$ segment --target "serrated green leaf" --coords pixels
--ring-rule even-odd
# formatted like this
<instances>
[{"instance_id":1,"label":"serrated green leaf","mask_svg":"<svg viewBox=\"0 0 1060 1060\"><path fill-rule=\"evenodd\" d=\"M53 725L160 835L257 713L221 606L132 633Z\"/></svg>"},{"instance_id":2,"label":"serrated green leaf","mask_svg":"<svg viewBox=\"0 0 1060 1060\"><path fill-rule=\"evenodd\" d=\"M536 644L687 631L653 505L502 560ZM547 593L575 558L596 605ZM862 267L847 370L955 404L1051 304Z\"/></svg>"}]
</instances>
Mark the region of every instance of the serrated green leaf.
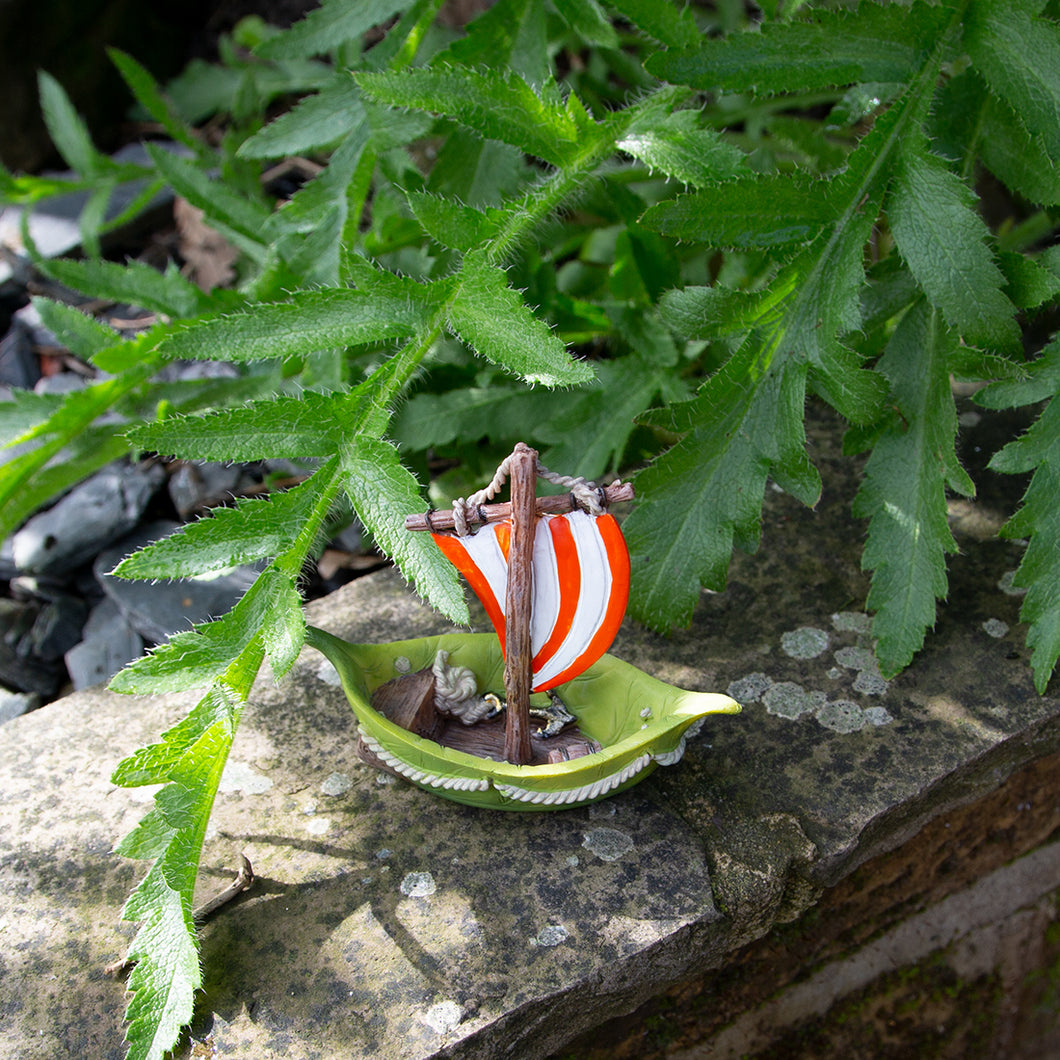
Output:
<instances>
[{"instance_id":1,"label":"serrated green leaf","mask_svg":"<svg viewBox=\"0 0 1060 1060\"><path fill-rule=\"evenodd\" d=\"M659 367L633 355L602 362L597 369L597 379L583 389L560 415L553 415L534 432L534 440L549 444L542 454L542 461L546 466L563 469L565 474L597 479L606 472L618 469L637 418L649 406L666 382L666 375Z\"/></svg>"},{"instance_id":2,"label":"serrated green leaf","mask_svg":"<svg viewBox=\"0 0 1060 1060\"><path fill-rule=\"evenodd\" d=\"M62 395L48 394L39 394L33 391L19 388L12 388L10 400L0 402L0 446L5 447L46 420L58 410L63 400Z\"/></svg>"},{"instance_id":3,"label":"serrated green leaf","mask_svg":"<svg viewBox=\"0 0 1060 1060\"><path fill-rule=\"evenodd\" d=\"M386 441L360 436L350 445L344 457L345 490L360 518L384 551L394 558L402 572L415 586L416 590L438 610L458 624L466 624L470 619L455 569L444 558L428 534L405 531L404 516L424 510L416 480L402 465L395 449Z\"/></svg>"},{"instance_id":4,"label":"serrated green leaf","mask_svg":"<svg viewBox=\"0 0 1060 1060\"><path fill-rule=\"evenodd\" d=\"M48 73L40 71L38 75L38 88L42 115L53 143L69 167L83 177L94 177L100 168L99 153L93 144L87 126L74 107L68 95L58 81Z\"/></svg>"},{"instance_id":5,"label":"serrated green leaf","mask_svg":"<svg viewBox=\"0 0 1060 1060\"><path fill-rule=\"evenodd\" d=\"M986 243L988 230L976 211L973 193L916 137L909 137L905 144L887 208L892 230L903 258L931 301L970 344L1011 349L1019 344L1019 332L1014 319L1015 308L1002 292L1004 279Z\"/></svg>"},{"instance_id":6,"label":"serrated green leaf","mask_svg":"<svg viewBox=\"0 0 1060 1060\"><path fill-rule=\"evenodd\" d=\"M115 458L115 449L127 452L127 442L117 437L115 426L105 426L97 430L91 426L97 418L112 408L150 374L150 367L144 366L121 377L104 381L66 395L62 402L50 416L23 433L16 441L40 440L40 444L19 453L0 467L0 536L9 534L29 512L52 497L38 480L51 460L59 455L79 468L83 466L83 447L89 446L105 455L107 460ZM71 484L62 471L58 471L59 480Z\"/></svg>"},{"instance_id":7,"label":"serrated green leaf","mask_svg":"<svg viewBox=\"0 0 1060 1060\"><path fill-rule=\"evenodd\" d=\"M160 124L172 139L183 144L197 153L203 152L203 144L196 137L189 126L182 119L150 73L133 57L116 48L108 48L108 55L137 100L154 120Z\"/></svg>"},{"instance_id":8,"label":"serrated green leaf","mask_svg":"<svg viewBox=\"0 0 1060 1060\"><path fill-rule=\"evenodd\" d=\"M499 205L514 194L526 181L529 171L520 152L510 145L493 140L484 140L466 129L456 127L446 140L428 177L429 190L480 208Z\"/></svg>"},{"instance_id":9,"label":"serrated green leaf","mask_svg":"<svg viewBox=\"0 0 1060 1060\"><path fill-rule=\"evenodd\" d=\"M1039 693L1044 695L1060 654L1060 509L1055 500L1060 494L1060 468L1055 459L1060 414L1050 415L1050 457L1039 461L1019 511L1002 529L1002 536L1013 538L1029 538L1029 543L1012 585L1028 589L1020 612L1020 620L1030 624L1027 641L1031 648L1035 685ZM1054 399L1048 409L1055 409L1059 403Z\"/></svg>"},{"instance_id":10,"label":"serrated green leaf","mask_svg":"<svg viewBox=\"0 0 1060 1060\"><path fill-rule=\"evenodd\" d=\"M835 210L821 185L786 177L769 177L735 180L698 192L686 194L649 208L641 219L642 225L669 237L700 242L716 248L755 249L809 242L835 217Z\"/></svg>"},{"instance_id":11,"label":"serrated green leaf","mask_svg":"<svg viewBox=\"0 0 1060 1060\"><path fill-rule=\"evenodd\" d=\"M618 48L618 38L612 25L597 0L552 0L555 8L571 28L586 44L606 48Z\"/></svg>"},{"instance_id":12,"label":"serrated green leaf","mask_svg":"<svg viewBox=\"0 0 1060 1060\"><path fill-rule=\"evenodd\" d=\"M88 427L64 447L61 442L47 447L42 459L31 459L26 470L26 482L6 497L0 518L0 533L9 534L34 512L52 502L63 493L98 470L129 452L128 442L121 433L120 426ZM0 474L6 482L7 468L6 464Z\"/></svg>"},{"instance_id":13,"label":"serrated green leaf","mask_svg":"<svg viewBox=\"0 0 1060 1060\"><path fill-rule=\"evenodd\" d=\"M877 216L890 164L934 89L938 66L928 63L902 101L880 118L851 155L846 171L832 181L826 195L833 213L816 238L779 272L764 295L741 306L748 332L740 348L706 383L693 401L647 414L640 421L684 436L637 477L639 505L624 525L633 563L631 610L657 629L688 620L702 584L715 589L723 587L732 547L756 548L762 499L767 475L806 504L815 503L820 481L804 450L803 409L807 382L853 423L866 423L877 415L885 387L881 375L860 368L861 357L843 345L839 338L859 326L864 247Z\"/></svg>"},{"instance_id":14,"label":"serrated green leaf","mask_svg":"<svg viewBox=\"0 0 1060 1060\"><path fill-rule=\"evenodd\" d=\"M454 334L488 360L532 383L540 382L548 386L574 385L592 379L592 371L588 366L572 360L563 343L544 322L535 317L516 292L507 286L504 270L490 264L484 252L475 251L465 257L456 294L449 307L449 325Z\"/></svg>"},{"instance_id":15,"label":"serrated green leaf","mask_svg":"<svg viewBox=\"0 0 1060 1060\"><path fill-rule=\"evenodd\" d=\"M771 308L776 308L783 300L783 293L773 288L750 292L734 290L721 285L710 287L692 286L667 292L659 302L659 310L663 320L675 333L686 339L707 339L743 333L766 317Z\"/></svg>"},{"instance_id":16,"label":"serrated green leaf","mask_svg":"<svg viewBox=\"0 0 1060 1060\"><path fill-rule=\"evenodd\" d=\"M127 903L125 919L143 921L128 955L137 963L129 977L128 988L134 995L126 1010L126 1039L129 1045L128 1060L161 1060L192 1016L194 995L201 985L198 951L190 910L179 891L168 885L161 866L152 869Z\"/></svg>"},{"instance_id":17,"label":"serrated green leaf","mask_svg":"<svg viewBox=\"0 0 1060 1060\"><path fill-rule=\"evenodd\" d=\"M344 429L343 416L348 400L343 394L321 395L307 390L297 397L282 396L241 407L211 411L202 415L178 416L140 426L130 432L130 441L140 449L188 459L248 461L278 457L290 458L329 457L339 449Z\"/></svg>"},{"instance_id":18,"label":"serrated green leaf","mask_svg":"<svg viewBox=\"0 0 1060 1060\"><path fill-rule=\"evenodd\" d=\"M235 723L236 712L231 698L219 687L215 687L202 698L189 714L174 726L162 733L159 741L138 750L120 762L112 774L112 783L126 788L164 783L168 780L180 760L208 729L221 722L231 729ZM151 816L150 814L135 830L123 839L115 851L127 857L138 857L129 848L129 844L142 842L137 836ZM161 830L156 819L147 824L148 829L158 834ZM157 852L148 856L159 856Z\"/></svg>"},{"instance_id":19,"label":"serrated green leaf","mask_svg":"<svg viewBox=\"0 0 1060 1060\"><path fill-rule=\"evenodd\" d=\"M946 555L957 550L947 522L946 484L969 496L975 490L954 454L957 420L950 386L948 357L957 340L937 318L936 312L922 302L907 313L896 330L878 367L889 380L900 416L879 436L866 466L865 477L854 503L854 514L871 520L861 566L874 571L867 606L877 612L872 625L881 672L890 677L905 667L923 644L925 633L935 622L935 601L947 595Z\"/></svg>"},{"instance_id":20,"label":"serrated green leaf","mask_svg":"<svg viewBox=\"0 0 1060 1060\"><path fill-rule=\"evenodd\" d=\"M1018 380L997 382L975 394L975 401L984 407L998 409L1029 405L1050 399L1060 391L1060 340L1054 340L1042 352L1029 368L1024 378ZM1005 448L1021 449L1019 441L1008 444ZM1019 470L1029 470L1034 464L1027 464ZM1015 469L995 467L995 470L1011 471ZM992 467L999 457L995 456Z\"/></svg>"},{"instance_id":21,"label":"serrated green leaf","mask_svg":"<svg viewBox=\"0 0 1060 1060\"><path fill-rule=\"evenodd\" d=\"M693 401L677 409L669 425L688 434L636 477L639 504L623 525L633 564L630 607L635 616L661 631L676 623L687 624L699 596L699 583L718 590L723 589L734 543L751 552L757 545L762 501L768 474L781 467L783 476L799 483L803 501L814 503L820 483L803 450L802 416L805 399L806 365L784 360L762 375L757 371L758 351L750 341L711 378Z\"/></svg>"},{"instance_id":22,"label":"serrated green leaf","mask_svg":"<svg viewBox=\"0 0 1060 1060\"><path fill-rule=\"evenodd\" d=\"M632 123L616 147L666 175L696 187L709 187L721 181L737 177L748 172L746 156L734 146L723 141L717 132L699 127L697 114L691 110L683 110L666 115L650 113Z\"/></svg>"},{"instance_id":23,"label":"serrated green leaf","mask_svg":"<svg viewBox=\"0 0 1060 1060\"><path fill-rule=\"evenodd\" d=\"M381 273L379 281L369 289L304 290L296 292L288 302L255 305L246 312L199 319L174 332L161 343L160 349L166 357L244 362L309 355L322 350L385 341L411 335L424 324L436 301L436 293L428 286L398 277L387 283Z\"/></svg>"},{"instance_id":24,"label":"serrated green leaf","mask_svg":"<svg viewBox=\"0 0 1060 1060\"><path fill-rule=\"evenodd\" d=\"M511 71L482 73L464 68L420 68L391 73L359 73L354 75L365 94L378 101L393 106L416 108L452 118L484 137L501 141L558 166L566 164L587 147L588 131L563 102L554 81L534 87Z\"/></svg>"},{"instance_id":25,"label":"serrated green leaf","mask_svg":"<svg viewBox=\"0 0 1060 1060\"><path fill-rule=\"evenodd\" d=\"M216 620L199 625L192 631L178 633L144 657L133 662L114 677L109 686L114 691L122 693L147 694L181 691L208 686L221 675L245 652L261 641L264 631L289 620L283 613L291 606L290 577L275 568L267 568L228 614Z\"/></svg>"},{"instance_id":26,"label":"serrated green leaf","mask_svg":"<svg viewBox=\"0 0 1060 1060\"><path fill-rule=\"evenodd\" d=\"M317 496L316 477L286 491L276 491L266 498L239 501L234 508L216 507L208 516L182 526L179 530L152 543L123 559L111 574L120 578L139 579L167 579L192 577L278 556L293 544L305 525Z\"/></svg>"},{"instance_id":27,"label":"serrated green leaf","mask_svg":"<svg viewBox=\"0 0 1060 1060\"><path fill-rule=\"evenodd\" d=\"M1012 474L1034 472L1020 509L1000 530L1003 537L1029 539L1029 544L1012 583L1028 590L1021 610L1020 619L1030 624L1027 643L1031 647L1036 689L1043 695L1060 654L1060 508L1057 504L1060 488L1060 342L1055 339L1031 368L1026 381L996 384L977 394L983 404L996 408L1018 406L1046 398L1048 402L1031 429L996 453L988 466L993 470Z\"/></svg>"},{"instance_id":28,"label":"serrated green leaf","mask_svg":"<svg viewBox=\"0 0 1060 1060\"><path fill-rule=\"evenodd\" d=\"M1060 278L1033 259L1023 254L1011 252L1003 252L999 254L998 263L1005 278L1004 294L1018 307L1022 309L1034 308L1054 299L1060 294Z\"/></svg>"},{"instance_id":29,"label":"serrated green leaf","mask_svg":"<svg viewBox=\"0 0 1060 1060\"><path fill-rule=\"evenodd\" d=\"M257 47L256 53L263 58L274 59L307 58L315 55L328 54L343 44L359 40L368 30L386 21L409 6L410 0L359 0L355 4L344 0L324 0L319 6L285 32L270 38Z\"/></svg>"},{"instance_id":30,"label":"serrated green leaf","mask_svg":"<svg viewBox=\"0 0 1060 1060\"><path fill-rule=\"evenodd\" d=\"M348 73L338 72L334 79L316 94L308 96L242 143L237 152L239 157L251 159L277 158L309 152L326 147L357 130L367 119L358 88Z\"/></svg>"},{"instance_id":31,"label":"serrated green leaf","mask_svg":"<svg viewBox=\"0 0 1060 1060\"><path fill-rule=\"evenodd\" d=\"M609 0L609 6L620 13L640 29L668 48L681 49L695 48L701 35L694 18L691 6L684 6L680 10L669 0Z\"/></svg>"},{"instance_id":32,"label":"serrated green leaf","mask_svg":"<svg viewBox=\"0 0 1060 1060\"><path fill-rule=\"evenodd\" d=\"M467 251L479 246L497 234L505 214L498 210L482 211L443 197L422 192L408 192L407 195L413 214L431 237L444 246L463 251Z\"/></svg>"},{"instance_id":33,"label":"serrated green leaf","mask_svg":"<svg viewBox=\"0 0 1060 1060\"><path fill-rule=\"evenodd\" d=\"M914 74L934 46L948 15L944 10L917 3L911 9L903 5L862 2L855 12L817 10L805 21L766 23L760 30L737 33L724 38L702 40L697 47L660 52L649 57L645 64L648 71L665 80L705 90L754 91L760 93L801 92L864 81L905 82Z\"/></svg>"},{"instance_id":34,"label":"serrated green leaf","mask_svg":"<svg viewBox=\"0 0 1060 1060\"><path fill-rule=\"evenodd\" d=\"M545 80L549 73L545 15L542 0L499 0L467 26L465 36L456 40L433 60L434 66L455 63L471 68L486 66L501 67L506 66L531 83L539 83Z\"/></svg>"},{"instance_id":35,"label":"serrated green leaf","mask_svg":"<svg viewBox=\"0 0 1060 1060\"><path fill-rule=\"evenodd\" d=\"M35 296L32 301L46 327L56 334L75 355L85 360L90 360L103 351L121 342L121 337L114 329L72 306Z\"/></svg>"},{"instance_id":36,"label":"serrated green leaf","mask_svg":"<svg viewBox=\"0 0 1060 1060\"><path fill-rule=\"evenodd\" d=\"M262 577L272 582L273 586L270 596L273 602L265 614L261 629L263 644L271 665L274 679L278 679L287 673L297 660L305 639L305 622L302 610L302 599L291 577L276 570L264 571Z\"/></svg>"},{"instance_id":37,"label":"serrated green leaf","mask_svg":"<svg viewBox=\"0 0 1060 1060\"><path fill-rule=\"evenodd\" d=\"M983 160L987 167L1011 189L1031 201L1050 206L1060 204L1060 162L1054 160L1046 149L1042 137L1030 134L1019 115L1003 101L984 92L980 117L981 131L979 145Z\"/></svg>"},{"instance_id":38,"label":"serrated green leaf","mask_svg":"<svg viewBox=\"0 0 1060 1060\"><path fill-rule=\"evenodd\" d=\"M1055 22L1033 16L1012 6L977 0L970 5L969 16L965 22L964 43L973 62L992 90L1009 104L1030 131L1041 138L1054 161L1060 164L1060 29Z\"/></svg>"},{"instance_id":39,"label":"serrated green leaf","mask_svg":"<svg viewBox=\"0 0 1060 1060\"><path fill-rule=\"evenodd\" d=\"M264 205L241 195L225 182L212 179L192 161L185 159L152 144L147 144L146 148L158 171L180 196L203 212L205 223L221 232L255 260L260 261L264 255L263 230L270 212Z\"/></svg>"},{"instance_id":40,"label":"serrated green leaf","mask_svg":"<svg viewBox=\"0 0 1060 1060\"><path fill-rule=\"evenodd\" d=\"M211 299L181 275L172 262L163 273L143 263L131 261L124 264L98 260L75 261L68 259L53 259L39 262L38 267L53 279L88 296L132 305L178 317L189 317L210 307Z\"/></svg>"},{"instance_id":41,"label":"serrated green leaf","mask_svg":"<svg viewBox=\"0 0 1060 1060\"><path fill-rule=\"evenodd\" d=\"M201 983L196 928L192 916L193 891L205 832L238 718L238 706L230 702L224 690L215 686L182 724L165 735L170 739L141 753L151 775L171 782L156 795L156 807L117 849L128 856L158 858L125 904L123 919L141 922L127 955L135 964L127 984L133 995L126 1012L128 1056L137 1060L161 1060L191 1017L194 994ZM129 769L131 783L144 783L141 770L134 764Z\"/></svg>"},{"instance_id":42,"label":"serrated green leaf","mask_svg":"<svg viewBox=\"0 0 1060 1060\"><path fill-rule=\"evenodd\" d=\"M555 400L554 391L528 392L524 387L497 382L487 387L469 387L440 394L418 393L398 408L392 424L393 436L403 450L423 450L449 444L458 438L467 443L485 439L504 442L533 437L535 428Z\"/></svg>"}]
</instances>

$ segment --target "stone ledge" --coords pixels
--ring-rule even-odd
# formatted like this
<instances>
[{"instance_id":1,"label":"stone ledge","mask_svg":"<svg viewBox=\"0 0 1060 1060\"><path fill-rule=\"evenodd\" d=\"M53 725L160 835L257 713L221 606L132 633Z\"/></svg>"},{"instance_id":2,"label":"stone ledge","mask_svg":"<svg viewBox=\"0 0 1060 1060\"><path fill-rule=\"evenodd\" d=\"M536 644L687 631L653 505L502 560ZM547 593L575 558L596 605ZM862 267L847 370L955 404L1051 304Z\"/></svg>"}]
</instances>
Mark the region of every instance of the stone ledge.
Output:
<instances>
[{"instance_id":1,"label":"stone ledge","mask_svg":"<svg viewBox=\"0 0 1060 1060\"><path fill-rule=\"evenodd\" d=\"M854 1034L860 1055L886 1055L886 1042L901 1041L912 1056L920 1039L944 1037L953 1044L944 1054L957 1059L1052 1056L1058 1014L1047 993L1060 963L1060 941L1053 926L1060 912L1060 755L1053 754L1015 773L983 799L939 816L898 849L871 859L831 889L798 920L731 954L722 968L682 984L562 1049L563 1060L708 1060L764 1054L793 1060L848 1055ZM960 1039L969 1015L961 1011L969 992L975 996L976 1040L971 1044ZM913 1012L905 1012L889 998L897 985L913 991ZM944 997L925 1005L927 980L942 979ZM898 1037L892 1025L896 1019L906 1024Z\"/></svg>"},{"instance_id":2,"label":"stone ledge","mask_svg":"<svg viewBox=\"0 0 1060 1060\"><path fill-rule=\"evenodd\" d=\"M614 653L673 683L699 689L739 689L747 706L742 716L712 718L679 765L658 771L632 791L593 807L551 814L494 814L447 803L362 766L352 753L355 723L322 658L308 651L284 683L263 680L246 708L204 852L199 888L205 898L225 884L244 850L260 880L203 929L204 990L194 1031L226 1055L297 1060L544 1057L603 1022L727 963L747 944L792 922L840 883L872 859L899 847L932 821L999 788L1008 777L1060 748L1060 703L1034 694L1017 619L1019 600L1004 589L1020 555L1016 544L962 537L948 605L916 666L887 683L871 667L864 617L849 609L867 590L844 505L854 491L831 429L809 432L828 487L816 514L780 493L771 497L763 550L735 561L726 593L703 595L690 629L662 639L626 623ZM116 789L107 780L114 763L187 712L190 697L131 700L90 689L0 727L0 974L9 988L0 1004L0 1051L26 1060L121 1056L122 985L101 974L132 934L118 912L141 867L113 857L109 848L149 807L149 793ZM392 573L362 579L310 608L311 621L349 639L378 642L438 632L446 625L415 600Z\"/></svg>"}]
</instances>

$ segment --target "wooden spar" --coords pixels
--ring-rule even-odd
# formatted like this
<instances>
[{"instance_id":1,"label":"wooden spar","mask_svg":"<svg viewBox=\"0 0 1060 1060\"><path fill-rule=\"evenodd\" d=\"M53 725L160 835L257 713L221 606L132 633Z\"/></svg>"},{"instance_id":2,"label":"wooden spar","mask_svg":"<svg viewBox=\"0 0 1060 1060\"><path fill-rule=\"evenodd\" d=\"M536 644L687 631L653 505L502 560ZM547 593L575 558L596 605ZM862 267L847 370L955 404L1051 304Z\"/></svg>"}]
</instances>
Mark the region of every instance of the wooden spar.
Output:
<instances>
[{"instance_id":1,"label":"wooden spar","mask_svg":"<svg viewBox=\"0 0 1060 1060\"><path fill-rule=\"evenodd\" d=\"M452 530L456 526L452 510L439 510L406 516L405 529L411 531L433 531ZM511 503L501 503L480 505L468 511L468 525L499 522L511 517ZM570 493L536 498L536 515L563 513L574 509L576 505ZM604 508L615 502L633 500L634 488L630 483L617 483L604 489Z\"/></svg>"},{"instance_id":2,"label":"wooden spar","mask_svg":"<svg viewBox=\"0 0 1060 1060\"><path fill-rule=\"evenodd\" d=\"M509 463L511 533L509 550L505 613L505 659L504 680L507 704L506 709L505 760L516 765L528 764L532 758L530 735L529 700L532 679L531 614L533 595L532 559L537 516L536 490L537 468L537 452L519 441L513 451Z\"/></svg>"}]
</instances>

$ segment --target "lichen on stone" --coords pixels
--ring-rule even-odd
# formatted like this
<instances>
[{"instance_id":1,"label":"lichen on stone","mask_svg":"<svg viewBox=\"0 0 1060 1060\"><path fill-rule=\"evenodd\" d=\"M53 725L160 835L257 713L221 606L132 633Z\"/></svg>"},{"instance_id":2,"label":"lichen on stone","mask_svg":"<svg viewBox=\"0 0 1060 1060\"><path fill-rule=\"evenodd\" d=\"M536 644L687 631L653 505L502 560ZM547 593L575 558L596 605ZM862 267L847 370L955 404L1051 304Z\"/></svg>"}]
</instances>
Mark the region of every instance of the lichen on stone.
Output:
<instances>
[{"instance_id":1,"label":"lichen on stone","mask_svg":"<svg viewBox=\"0 0 1060 1060\"><path fill-rule=\"evenodd\" d=\"M760 672L754 672L732 682L727 689L727 694L738 702L743 704L758 701L762 696L773 684L773 680L765 674Z\"/></svg>"},{"instance_id":2,"label":"lichen on stone","mask_svg":"<svg viewBox=\"0 0 1060 1060\"><path fill-rule=\"evenodd\" d=\"M859 705L851 701L845 700L837 700L826 704L817 712L816 716L819 723L826 728L841 733L848 733L856 731L864 727L866 720L865 713Z\"/></svg>"},{"instance_id":3,"label":"lichen on stone","mask_svg":"<svg viewBox=\"0 0 1060 1060\"><path fill-rule=\"evenodd\" d=\"M338 772L332 772L321 785L320 790L323 794L330 796L339 796L346 793L351 788L351 781L348 775Z\"/></svg>"},{"instance_id":4,"label":"lichen on stone","mask_svg":"<svg viewBox=\"0 0 1060 1060\"><path fill-rule=\"evenodd\" d=\"M815 658L827 650L829 642L829 635L826 631L809 626L783 633L781 637L781 649L790 657L803 660Z\"/></svg>"},{"instance_id":5,"label":"lichen on stone","mask_svg":"<svg viewBox=\"0 0 1060 1060\"><path fill-rule=\"evenodd\" d=\"M997 584L998 588L1007 595L1014 596L1026 595L1026 588L1016 586L1012 583L1017 572L1013 570L1004 573Z\"/></svg>"},{"instance_id":6,"label":"lichen on stone","mask_svg":"<svg viewBox=\"0 0 1060 1060\"><path fill-rule=\"evenodd\" d=\"M893 716L883 707L879 706L871 706L873 707L864 708L863 712L867 722L873 725L878 726L889 724L894 720Z\"/></svg>"},{"instance_id":7,"label":"lichen on stone","mask_svg":"<svg viewBox=\"0 0 1060 1060\"><path fill-rule=\"evenodd\" d=\"M402 894L414 898L428 897L434 894L437 888L435 881L430 872L420 871L406 874L402 880L399 888Z\"/></svg>"},{"instance_id":8,"label":"lichen on stone","mask_svg":"<svg viewBox=\"0 0 1060 1060\"><path fill-rule=\"evenodd\" d=\"M865 695L881 695L887 691L888 683L879 673L866 670L861 670L853 683L854 690Z\"/></svg>"},{"instance_id":9,"label":"lichen on stone","mask_svg":"<svg viewBox=\"0 0 1060 1060\"><path fill-rule=\"evenodd\" d=\"M590 851L602 860L610 862L617 860L634 849L634 842L628 834L612 828L601 827L584 834L582 846Z\"/></svg>"},{"instance_id":10,"label":"lichen on stone","mask_svg":"<svg viewBox=\"0 0 1060 1060\"><path fill-rule=\"evenodd\" d=\"M817 708L813 695L794 682L779 682L771 685L762 696L763 703L770 714L790 719L796 719L807 713L812 713Z\"/></svg>"},{"instance_id":11,"label":"lichen on stone","mask_svg":"<svg viewBox=\"0 0 1060 1060\"><path fill-rule=\"evenodd\" d=\"M455 1030L463 1020L465 1013L464 1008L454 1000L444 1000L431 1006L422 1016L424 1022L439 1035L445 1035Z\"/></svg>"},{"instance_id":12,"label":"lichen on stone","mask_svg":"<svg viewBox=\"0 0 1060 1060\"><path fill-rule=\"evenodd\" d=\"M871 632L872 619L870 615L862 612L847 611L834 613L831 616L833 627L837 632L849 632L859 634L867 634Z\"/></svg>"},{"instance_id":13,"label":"lichen on stone","mask_svg":"<svg viewBox=\"0 0 1060 1060\"><path fill-rule=\"evenodd\" d=\"M848 669L852 669L864 672L879 673L878 664L871 650L867 648L852 646L846 646L837 650L834 655L836 662Z\"/></svg>"},{"instance_id":14,"label":"lichen on stone","mask_svg":"<svg viewBox=\"0 0 1060 1060\"><path fill-rule=\"evenodd\" d=\"M548 925L542 929L531 941L531 945L547 947L554 947L561 944L569 938L569 932L563 925Z\"/></svg>"},{"instance_id":15,"label":"lichen on stone","mask_svg":"<svg viewBox=\"0 0 1060 1060\"><path fill-rule=\"evenodd\" d=\"M263 794L273 787L272 779L258 772L247 763L230 760L225 767L220 781L218 790L222 792L232 792L241 791L247 794Z\"/></svg>"}]
</instances>

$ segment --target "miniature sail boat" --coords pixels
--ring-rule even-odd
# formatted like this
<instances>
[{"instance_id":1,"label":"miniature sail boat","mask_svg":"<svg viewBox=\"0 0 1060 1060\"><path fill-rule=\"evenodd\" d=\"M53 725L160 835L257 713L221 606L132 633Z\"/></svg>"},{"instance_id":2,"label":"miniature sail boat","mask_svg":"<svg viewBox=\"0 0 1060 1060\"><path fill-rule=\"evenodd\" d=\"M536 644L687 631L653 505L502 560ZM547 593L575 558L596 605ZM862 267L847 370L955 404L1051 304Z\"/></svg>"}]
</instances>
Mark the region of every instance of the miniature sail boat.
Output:
<instances>
[{"instance_id":1,"label":"miniature sail boat","mask_svg":"<svg viewBox=\"0 0 1060 1060\"><path fill-rule=\"evenodd\" d=\"M520 442L488 487L451 510L407 518L406 529L430 532L444 554L464 576L483 604L497 634L454 634L384 645L349 644L310 626L307 641L333 662L360 723L359 754L371 763L450 799L475 805L512 809L552 809L580 805L623 790L659 766L679 761L690 729L710 713L738 713L740 706L727 696L678 690L606 654L622 621L629 593L630 560L618 523L604 506L633 496L632 486L619 483L603 490L541 470L536 452ZM453 683L488 705L457 715L445 698ZM536 497L538 474L572 489L567 496ZM487 504L510 476L511 503ZM504 718L487 704L502 705L495 691L504 685ZM530 720L540 714L548 723L534 731Z\"/></svg>"},{"instance_id":2,"label":"miniature sail boat","mask_svg":"<svg viewBox=\"0 0 1060 1060\"><path fill-rule=\"evenodd\" d=\"M611 514L594 515L580 510L564 515L544 515L537 520L532 553L533 591L531 614L532 692L546 691L565 683L587 669L611 646L623 618L628 600L630 567L629 555L617 522ZM506 628L504 606L507 590L511 528L510 520L487 525L465 537L436 533L432 535L444 554L465 578L482 603L504 649Z\"/></svg>"}]
</instances>

